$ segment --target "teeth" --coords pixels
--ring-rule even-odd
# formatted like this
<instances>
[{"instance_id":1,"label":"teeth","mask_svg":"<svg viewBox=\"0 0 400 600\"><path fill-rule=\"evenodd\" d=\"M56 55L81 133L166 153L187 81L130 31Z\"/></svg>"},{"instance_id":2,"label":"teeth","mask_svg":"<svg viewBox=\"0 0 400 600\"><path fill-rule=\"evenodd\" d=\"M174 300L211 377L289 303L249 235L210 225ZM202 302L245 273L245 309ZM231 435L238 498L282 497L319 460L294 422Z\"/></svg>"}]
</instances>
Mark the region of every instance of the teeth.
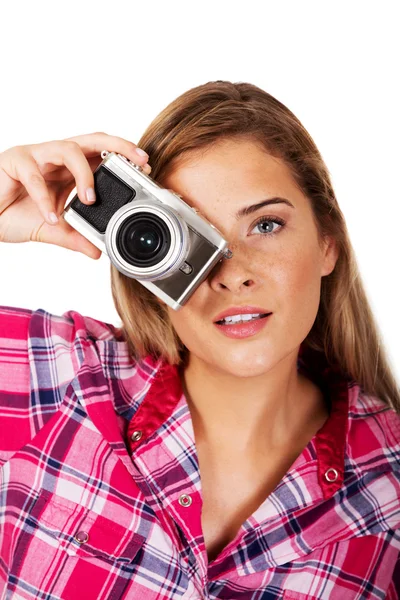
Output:
<instances>
[{"instance_id":1,"label":"teeth","mask_svg":"<svg viewBox=\"0 0 400 600\"><path fill-rule=\"evenodd\" d=\"M228 317L225 318L217 322L224 324L231 323L235 323L246 322L252 320L257 319L261 317L261 313L256 313L258 314L253 314L235 315Z\"/></svg>"}]
</instances>

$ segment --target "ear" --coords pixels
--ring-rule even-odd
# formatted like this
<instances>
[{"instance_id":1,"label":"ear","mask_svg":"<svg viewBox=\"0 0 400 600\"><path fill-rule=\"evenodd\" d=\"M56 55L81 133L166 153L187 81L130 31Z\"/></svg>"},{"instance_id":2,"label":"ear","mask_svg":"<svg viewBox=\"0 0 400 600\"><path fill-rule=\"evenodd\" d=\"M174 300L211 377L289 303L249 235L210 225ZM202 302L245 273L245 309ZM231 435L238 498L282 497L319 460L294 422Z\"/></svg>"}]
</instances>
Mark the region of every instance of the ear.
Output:
<instances>
[{"instance_id":1,"label":"ear","mask_svg":"<svg viewBox=\"0 0 400 600\"><path fill-rule=\"evenodd\" d=\"M322 251L321 276L326 276L332 273L336 265L337 259L338 259L339 251L336 241L333 237L329 236L325 236L322 247Z\"/></svg>"}]
</instances>

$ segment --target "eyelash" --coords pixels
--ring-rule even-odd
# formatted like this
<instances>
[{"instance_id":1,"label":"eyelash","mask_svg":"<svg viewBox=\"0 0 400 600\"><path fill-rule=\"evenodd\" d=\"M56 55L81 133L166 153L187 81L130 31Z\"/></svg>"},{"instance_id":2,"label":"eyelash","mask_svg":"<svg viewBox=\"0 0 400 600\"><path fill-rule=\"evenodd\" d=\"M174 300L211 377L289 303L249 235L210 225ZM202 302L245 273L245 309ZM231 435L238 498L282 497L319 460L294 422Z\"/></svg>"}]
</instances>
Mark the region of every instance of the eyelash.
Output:
<instances>
[{"instance_id":1,"label":"eyelash","mask_svg":"<svg viewBox=\"0 0 400 600\"><path fill-rule=\"evenodd\" d=\"M276 231L261 233L261 236L274 236L276 235L285 227L286 223L283 219L276 217L268 216L264 216L259 218L255 224L254 222L253 229L258 225L261 223L266 222L274 222L280 225L281 227Z\"/></svg>"}]
</instances>

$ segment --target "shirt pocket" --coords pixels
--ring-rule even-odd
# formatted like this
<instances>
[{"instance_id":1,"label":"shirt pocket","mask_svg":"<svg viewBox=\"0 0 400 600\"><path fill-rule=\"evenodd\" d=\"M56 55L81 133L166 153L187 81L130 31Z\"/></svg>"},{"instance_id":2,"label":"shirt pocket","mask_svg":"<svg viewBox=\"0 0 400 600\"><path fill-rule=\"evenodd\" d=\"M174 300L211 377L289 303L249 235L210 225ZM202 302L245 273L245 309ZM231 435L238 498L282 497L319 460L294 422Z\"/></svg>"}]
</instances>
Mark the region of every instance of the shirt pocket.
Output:
<instances>
[{"instance_id":1,"label":"shirt pocket","mask_svg":"<svg viewBox=\"0 0 400 600\"><path fill-rule=\"evenodd\" d=\"M56 496L52 492L42 491L36 500L29 514L31 535L36 536L45 545L47 544L49 553L63 549L68 556L86 559L99 559L109 564L132 562L145 541L145 537L128 529L124 526L70 500Z\"/></svg>"}]
</instances>

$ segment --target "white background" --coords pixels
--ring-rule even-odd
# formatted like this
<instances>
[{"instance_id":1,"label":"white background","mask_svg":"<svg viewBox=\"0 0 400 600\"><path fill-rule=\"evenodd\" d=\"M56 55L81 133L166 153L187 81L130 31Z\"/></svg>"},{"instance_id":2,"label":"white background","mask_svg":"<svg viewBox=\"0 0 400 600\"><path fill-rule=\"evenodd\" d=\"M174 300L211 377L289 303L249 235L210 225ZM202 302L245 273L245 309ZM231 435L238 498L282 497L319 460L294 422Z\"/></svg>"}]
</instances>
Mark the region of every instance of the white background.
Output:
<instances>
[{"instance_id":1,"label":"white background","mask_svg":"<svg viewBox=\"0 0 400 600\"><path fill-rule=\"evenodd\" d=\"M299 118L315 140L327 164L353 243L364 283L395 373L400 381L400 322L398 313L399 207L399 40L396 2L335 1L327 2L296 1L196 2L183 1L117 2L8 2L2 4L0 32L1 67L0 124L0 151L17 144L36 143L100 130L137 142L145 128L167 104L187 89L212 80L248 81L264 89L288 106ZM44 309L57 315L71 309L104 321L121 324L112 302L107 256L95 261L85 255L51 245L30 242L25 244L0 244L1 305Z\"/></svg>"}]
</instances>

